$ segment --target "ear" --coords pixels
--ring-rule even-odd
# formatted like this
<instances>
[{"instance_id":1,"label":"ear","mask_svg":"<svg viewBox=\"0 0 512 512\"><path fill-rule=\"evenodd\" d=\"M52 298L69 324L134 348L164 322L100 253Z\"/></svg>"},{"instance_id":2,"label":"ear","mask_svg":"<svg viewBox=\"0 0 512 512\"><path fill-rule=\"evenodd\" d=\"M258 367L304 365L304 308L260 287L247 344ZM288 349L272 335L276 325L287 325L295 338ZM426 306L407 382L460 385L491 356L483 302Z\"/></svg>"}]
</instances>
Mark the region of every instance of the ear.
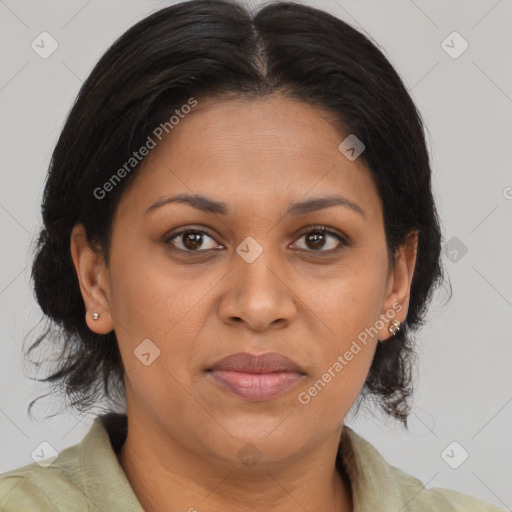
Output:
<instances>
[{"instance_id":1,"label":"ear","mask_svg":"<svg viewBox=\"0 0 512 512\"><path fill-rule=\"evenodd\" d=\"M388 329L391 321L396 320L400 322L404 322L407 316L410 297L410 290L416 262L418 241L418 231L413 231L409 236L403 246L398 251L394 267L389 274L386 295L381 313L381 318L385 319L385 324L383 328L379 330L379 340L386 340L392 336ZM395 312L394 317L391 317L391 312Z\"/></svg>"},{"instance_id":2,"label":"ear","mask_svg":"<svg viewBox=\"0 0 512 512\"><path fill-rule=\"evenodd\" d=\"M107 334L113 330L113 324L110 309L110 294L108 278L108 270L105 265L103 257L98 250L91 247L87 238L85 227L81 224L78 224L73 227L71 234L71 254L79 282L81 292L86 308L86 321L89 328L94 332L100 334ZM95 321L92 316L96 312L101 316Z\"/></svg>"}]
</instances>

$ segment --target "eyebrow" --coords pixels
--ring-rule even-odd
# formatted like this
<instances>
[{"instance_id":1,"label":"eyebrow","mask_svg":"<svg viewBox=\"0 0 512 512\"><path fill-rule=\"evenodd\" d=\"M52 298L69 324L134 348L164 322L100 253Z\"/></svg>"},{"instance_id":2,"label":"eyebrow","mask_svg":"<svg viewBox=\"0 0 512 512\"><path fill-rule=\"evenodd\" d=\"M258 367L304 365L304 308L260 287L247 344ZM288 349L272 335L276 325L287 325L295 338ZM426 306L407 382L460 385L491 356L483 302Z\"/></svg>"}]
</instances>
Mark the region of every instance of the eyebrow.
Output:
<instances>
[{"instance_id":1,"label":"eyebrow","mask_svg":"<svg viewBox=\"0 0 512 512\"><path fill-rule=\"evenodd\" d=\"M214 200L198 194L191 195L183 193L177 195L163 198L153 204L146 210L146 214L157 209L167 204L175 202L187 204L198 210L208 213L224 215L228 215L230 210L227 204L223 202ZM291 204L288 209L285 216L298 216L338 205L347 207L365 216L365 212L359 205L340 196L328 196L330 197L317 198Z\"/></svg>"}]
</instances>

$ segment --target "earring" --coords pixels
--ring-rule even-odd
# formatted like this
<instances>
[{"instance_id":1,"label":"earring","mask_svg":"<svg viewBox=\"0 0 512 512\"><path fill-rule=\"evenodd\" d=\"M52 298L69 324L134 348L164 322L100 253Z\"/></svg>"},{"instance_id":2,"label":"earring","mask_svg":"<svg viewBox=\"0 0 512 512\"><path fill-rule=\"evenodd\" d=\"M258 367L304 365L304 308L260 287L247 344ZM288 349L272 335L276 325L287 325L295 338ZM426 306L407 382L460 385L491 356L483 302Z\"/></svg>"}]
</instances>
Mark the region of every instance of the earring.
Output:
<instances>
[{"instance_id":1,"label":"earring","mask_svg":"<svg viewBox=\"0 0 512 512\"><path fill-rule=\"evenodd\" d=\"M401 326L401 322L399 322L394 320L389 323L391 324L388 328L389 332L394 336L400 330Z\"/></svg>"},{"instance_id":2,"label":"earring","mask_svg":"<svg viewBox=\"0 0 512 512\"><path fill-rule=\"evenodd\" d=\"M95 311L92 315L93 320L98 320L100 316L100 314L96 312Z\"/></svg>"}]
</instances>

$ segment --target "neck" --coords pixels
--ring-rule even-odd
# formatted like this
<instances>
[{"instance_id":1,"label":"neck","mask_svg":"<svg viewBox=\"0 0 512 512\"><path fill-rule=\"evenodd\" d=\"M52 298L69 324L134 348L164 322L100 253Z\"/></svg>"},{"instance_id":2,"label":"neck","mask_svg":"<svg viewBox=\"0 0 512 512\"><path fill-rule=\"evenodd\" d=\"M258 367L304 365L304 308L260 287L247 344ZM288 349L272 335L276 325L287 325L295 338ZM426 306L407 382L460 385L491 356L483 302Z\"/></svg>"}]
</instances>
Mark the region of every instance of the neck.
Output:
<instances>
[{"instance_id":1,"label":"neck","mask_svg":"<svg viewBox=\"0 0 512 512\"><path fill-rule=\"evenodd\" d=\"M331 454L336 453L339 436L335 436L325 445L288 465L278 464L257 469L258 465L240 470L240 463L204 459L196 453L189 451L178 442L165 436L147 436L148 429L131 421L127 437L118 455L119 461L136 495L144 510L154 512L201 512L205 510L212 512L247 512L257 510L288 512L303 510L310 512L330 510L336 512L352 512L353 504L349 478L345 472L336 468L335 459Z\"/></svg>"}]
</instances>

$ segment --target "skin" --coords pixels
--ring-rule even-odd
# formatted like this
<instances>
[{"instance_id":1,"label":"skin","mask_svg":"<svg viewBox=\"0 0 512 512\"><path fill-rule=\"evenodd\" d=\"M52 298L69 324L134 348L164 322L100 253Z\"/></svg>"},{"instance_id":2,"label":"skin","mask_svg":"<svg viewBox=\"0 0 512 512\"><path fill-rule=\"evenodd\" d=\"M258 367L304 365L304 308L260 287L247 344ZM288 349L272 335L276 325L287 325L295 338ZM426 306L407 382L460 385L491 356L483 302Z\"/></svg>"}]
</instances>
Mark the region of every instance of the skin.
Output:
<instances>
[{"instance_id":1,"label":"skin","mask_svg":"<svg viewBox=\"0 0 512 512\"><path fill-rule=\"evenodd\" d=\"M351 162L337 148L344 137L328 114L301 102L274 95L263 99L218 101L205 99L147 156L133 184L124 192L115 215L109 265L89 245L82 225L75 226L71 238L71 251L86 308L88 328L99 334L115 331L124 365L129 433L118 458L143 508L153 511L295 511L354 510L349 480L335 469L335 458L345 416L357 398L366 379L378 340L389 339L389 320L356 356L305 406L297 399L349 349L356 336L397 304L402 307L394 319L405 321L416 255L417 238L403 248L392 271L388 268L382 206L370 173L359 158ZM215 385L204 370L226 355L243 351L252 353L279 352L296 361L307 374L296 386L272 400L251 403ZM175 201L145 213L158 199L179 193L200 194L226 203L231 211L227 216L203 212ZM284 216L289 203L338 194L362 207L364 215L345 206L335 206L294 217ZM160 355L147 367L133 353L143 339L150 339L160 350ZM242 259L235 249L250 235L264 250L251 264ZM331 235L318 244L309 234L313 225L325 226L350 238L347 246ZM196 245L185 235L166 242L165 235L183 226L209 231ZM249 442L256 446L262 458L250 468L240 461L236 453ZM337 247L341 250L329 255L324 252ZM93 311L101 314L99 320L92 320Z\"/></svg>"}]
</instances>

